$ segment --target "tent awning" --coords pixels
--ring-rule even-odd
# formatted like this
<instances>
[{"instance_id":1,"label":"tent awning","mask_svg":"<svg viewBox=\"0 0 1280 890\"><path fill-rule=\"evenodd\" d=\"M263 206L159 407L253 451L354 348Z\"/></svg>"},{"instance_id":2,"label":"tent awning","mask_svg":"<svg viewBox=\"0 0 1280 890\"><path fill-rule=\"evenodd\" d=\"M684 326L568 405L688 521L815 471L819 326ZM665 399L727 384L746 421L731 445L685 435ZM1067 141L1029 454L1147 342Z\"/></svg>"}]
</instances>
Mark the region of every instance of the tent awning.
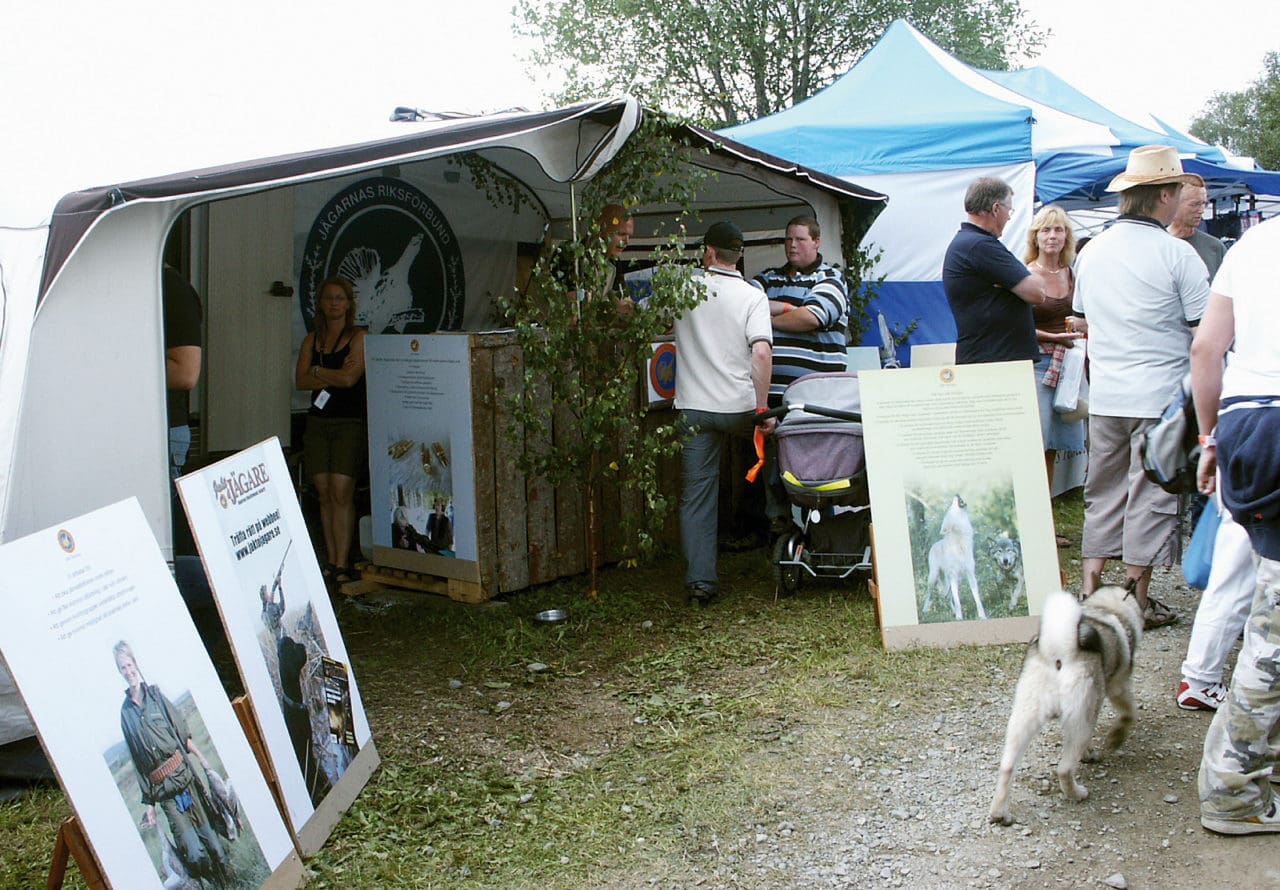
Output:
<instances>
[{"instance_id":1,"label":"tent awning","mask_svg":"<svg viewBox=\"0 0 1280 890\"><path fill-rule=\"evenodd\" d=\"M131 201L222 196L249 189L296 183L384 164L403 163L451 153L503 146L530 149L548 182L561 184L588 179L613 157L638 126L644 112L632 97L624 97L575 105L553 111L509 113L472 118L456 118L419 124L405 123L415 131L400 136L261 159L239 160L219 166L81 190L61 197L52 214L39 292L42 298L77 245L102 215ZM680 132L690 144L811 185L832 194L842 203L852 203L860 234L886 205L886 196L695 126L683 125Z\"/></svg>"}]
</instances>

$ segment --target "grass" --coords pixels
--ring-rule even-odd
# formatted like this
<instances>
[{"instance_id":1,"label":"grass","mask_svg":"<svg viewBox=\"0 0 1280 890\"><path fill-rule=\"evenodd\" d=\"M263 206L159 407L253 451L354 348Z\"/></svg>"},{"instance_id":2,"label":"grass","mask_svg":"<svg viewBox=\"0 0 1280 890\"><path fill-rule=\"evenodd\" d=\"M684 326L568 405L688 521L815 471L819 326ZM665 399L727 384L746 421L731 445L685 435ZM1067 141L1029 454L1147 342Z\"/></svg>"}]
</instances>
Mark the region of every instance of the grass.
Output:
<instances>
[{"instance_id":1,"label":"grass","mask_svg":"<svg viewBox=\"0 0 1280 890\"><path fill-rule=\"evenodd\" d=\"M896 737L898 708L947 708L953 678L1017 670L1020 646L883 652L871 600L848 586L805 585L797 597L776 600L767 555L761 550L721 558L725 596L712 608L693 612L683 604L675 561L605 572L598 599L587 599L580 578L546 585L479 608L419 601L375 616L344 608L339 614L383 764L310 866L316 888L386 887L567 888L589 886L680 886L710 869L755 824L767 823L779 797L796 792L793 757L805 734L836 732L849 721L885 740ZM57 824L69 812L59 790L44 789L0 807L0 887L32 887L43 882ZM1079 491L1055 502L1055 526L1078 546L1082 504ZM550 628L532 620L537 610L566 608L570 621ZM1062 549L1069 589L1079 584L1079 565ZM539 674L527 669L533 661L549 666Z\"/></svg>"}]
</instances>

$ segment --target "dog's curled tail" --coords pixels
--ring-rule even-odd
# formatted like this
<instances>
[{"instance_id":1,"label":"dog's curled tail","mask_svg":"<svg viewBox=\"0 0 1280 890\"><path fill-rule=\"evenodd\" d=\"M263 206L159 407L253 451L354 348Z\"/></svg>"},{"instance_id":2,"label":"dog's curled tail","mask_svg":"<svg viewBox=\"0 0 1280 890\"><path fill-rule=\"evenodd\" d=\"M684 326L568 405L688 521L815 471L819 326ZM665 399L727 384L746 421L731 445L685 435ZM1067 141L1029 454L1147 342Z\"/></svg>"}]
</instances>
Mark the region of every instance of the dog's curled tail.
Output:
<instances>
[{"instance_id":1,"label":"dog's curled tail","mask_svg":"<svg viewBox=\"0 0 1280 890\"><path fill-rule=\"evenodd\" d=\"M1082 615L1082 607L1075 597L1065 592L1051 592L1046 598L1040 619L1039 650L1046 657L1058 661L1072 656L1080 649L1079 628Z\"/></svg>"}]
</instances>

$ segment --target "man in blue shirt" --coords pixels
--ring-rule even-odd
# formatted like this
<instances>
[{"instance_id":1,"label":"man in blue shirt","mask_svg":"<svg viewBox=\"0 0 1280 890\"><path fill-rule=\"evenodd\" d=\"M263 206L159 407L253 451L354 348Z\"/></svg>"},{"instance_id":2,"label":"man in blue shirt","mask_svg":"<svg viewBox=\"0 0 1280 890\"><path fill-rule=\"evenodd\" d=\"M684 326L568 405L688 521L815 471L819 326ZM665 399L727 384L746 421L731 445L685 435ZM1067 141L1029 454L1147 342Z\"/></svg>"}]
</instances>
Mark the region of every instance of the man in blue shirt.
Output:
<instances>
[{"instance_id":1,"label":"man in blue shirt","mask_svg":"<svg viewBox=\"0 0 1280 890\"><path fill-rule=\"evenodd\" d=\"M943 286L957 326L956 364L1038 359L1039 351L1031 306L1045 301L1045 281L1012 255L999 239L1012 215L1012 189L1007 183L995 177L982 177L973 181L966 191L964 206L968 220L962 223L946 252L943 267Z\"/></svg>"}]
</instances>

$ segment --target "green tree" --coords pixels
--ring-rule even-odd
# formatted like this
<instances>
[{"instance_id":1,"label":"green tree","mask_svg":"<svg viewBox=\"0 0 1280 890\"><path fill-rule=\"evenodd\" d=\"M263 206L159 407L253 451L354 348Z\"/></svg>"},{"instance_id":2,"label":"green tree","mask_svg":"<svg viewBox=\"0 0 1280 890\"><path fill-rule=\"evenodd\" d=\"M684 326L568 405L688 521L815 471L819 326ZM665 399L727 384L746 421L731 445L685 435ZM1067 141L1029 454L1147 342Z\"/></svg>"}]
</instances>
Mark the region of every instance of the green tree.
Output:
<instances>
[{"instance_id":1,"label":"green tree","mask_svg":"<svg viewBox=\"0 0 1280 890\"><path fill-rule=\"evenodd\" d=\"M673 424L646 421L647 408L640 398L638 384L655 339L667 331L675 319L705 296L682 255L683 228L699 184L711 173L695 164L697 150L677 140L671 120L651 112L624 147L582 192L577 215L579 236L560 244L555 253L537 266L529 286L502 299L502 310L512 322L523 352L524 372L521 390L508 394L513 416L512 434L526 437L521 469L557 485L579 483L586 507L590 594L596 595L600 549L598 493L608 484L639 495L641 515L623 517L639 524L624 529L637 555L650 548L653 530L663 519L669 506L658 486L657 460L679 448ZM644 307L624 312L605 290L610 268L605 243L592 222L607 204L670 208L665 244L652 251L657 264ZM500 171L472 163L473 172L498 200L504 191ZM551 427L556 414L568 417L570 434Z\"/></svg>"},{"instance_id":2,"label":"green tree","mask_svg":"<svg viewBox=\"0 0 1280 890\"><path fill-rule=\"evenodd\" d=\"M1225 146L1235 153L1255 158L1265 169L1280 169L1280 52L1273 51L1264 55L1262 75L1243 91L1214 93L1201 114L1192 123L1189 133L1207 142Z\"/></svg>"},{"instance_id":3,"label":"green tree","mask_svg":"<svg viewBox=\"0 0 1280 890\"><path fill-rule=\"evenodd\" d=\"M553 97L558 102L630 92L652 106L686 114L713 126L731 125L770 114L808 98L848 70L896 18L912 20L934 41L966 62L985 68L1000 69L1042 47L1046 34L1028 19L1019 0L877 0L871 3L851 3L847 0L516 0L516 33L532 38L541 47L531 53L530 62L542 68L564 72L565 89Z\"/></svg>"}]
</instances>

